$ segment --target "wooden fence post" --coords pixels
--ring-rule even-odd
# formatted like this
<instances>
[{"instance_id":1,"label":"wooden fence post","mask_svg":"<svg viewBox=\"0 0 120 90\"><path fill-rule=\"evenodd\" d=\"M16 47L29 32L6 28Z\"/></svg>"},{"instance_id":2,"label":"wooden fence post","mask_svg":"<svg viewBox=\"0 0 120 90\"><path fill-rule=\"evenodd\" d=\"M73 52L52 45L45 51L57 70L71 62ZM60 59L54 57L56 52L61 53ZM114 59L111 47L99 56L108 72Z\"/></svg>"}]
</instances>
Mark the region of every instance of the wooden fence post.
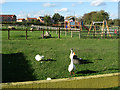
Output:
<instances>
[{"instance_id":1,"label":"wooden fence post","mask_svg":"<svg viewBox=\"0 0 120 90\"><path fill-rule=\"evenodd\" d=\"M59 29L58 38L60 38L60 27Z\"/></svg>"},{"instance_id":2,"label":"wooden fence post","mask_svg":"<svg viewBox=\"0 0 120 90\"><path fill-rule=\"evenodd\" d=\"M120 37L120 33L119 28L118 26L117 38L119 39Z\"/></svg>"},{"instance_id":3,"label":"wooden fence post","mask_svg":"<svg viewBox=\"0 0 120 90\"><path fill-rule=\"evenodd\" d=\"M41 34L42 32L42 28L39 28L40 32ZM40 37L41 39L42 34Z\"/></svg>"},{"instance_id":4,"label":"wooden fence post","mask_svg":"<svg viewBox=\"0 0 120 90\"><path fill-rule=\"evenodd\" d=\"M10 40L10 30L8 28L8 40Z\"/></svg>"},{"instance_id":5,"label":"wooden fence post","mask_svg":"<svg viewBox=\"0 0 120 90\"><path fill-rule=\"evenodd\" d=\"M26 41L27 39L27 28L26 30Z\"/></svg>"}]
</instances>

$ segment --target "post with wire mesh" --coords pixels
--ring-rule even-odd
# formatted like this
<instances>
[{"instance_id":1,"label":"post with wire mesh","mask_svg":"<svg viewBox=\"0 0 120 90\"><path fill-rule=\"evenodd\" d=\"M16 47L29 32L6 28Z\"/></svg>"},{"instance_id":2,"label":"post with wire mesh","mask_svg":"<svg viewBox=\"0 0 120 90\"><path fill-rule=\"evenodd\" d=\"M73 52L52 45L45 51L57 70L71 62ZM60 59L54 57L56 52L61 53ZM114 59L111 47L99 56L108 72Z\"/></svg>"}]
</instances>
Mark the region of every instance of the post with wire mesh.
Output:
<instances>
[{"instance_id":1,"label":"post with wire mesh","mask_svg":"<svg viewBox=\"0 0 120 90\"><path fill-rule=\"evenodd\" d=\"M120 36L120 28L118 27L117 37L119 40Z\"/></svg>"},{"instance_id":2,"label":"post with wire mesh","mask_svg":"<svg viewBox=\"0 0 120 90\"><path fill-rule=\"evenodd\" d=\"M59 29L58 38L60 38L60 26Z\"/></svg>"},{"instance_id":3,"label":"post with wire mesh","mask_svg":"<svg viewBox=\"0 0 120 90\"><path fill-rule=\"evenodd\" d=\"M27 39L27 28L26 30L26 41Z\"/></svg>"}]
</instances>

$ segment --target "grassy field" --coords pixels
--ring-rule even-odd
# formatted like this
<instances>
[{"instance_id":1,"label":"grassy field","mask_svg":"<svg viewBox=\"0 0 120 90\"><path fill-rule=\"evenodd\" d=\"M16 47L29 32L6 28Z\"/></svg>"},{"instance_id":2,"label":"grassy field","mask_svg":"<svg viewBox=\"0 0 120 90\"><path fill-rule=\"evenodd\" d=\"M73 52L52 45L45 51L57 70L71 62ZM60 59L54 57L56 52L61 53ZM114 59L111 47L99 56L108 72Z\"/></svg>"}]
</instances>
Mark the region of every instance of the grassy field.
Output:
<instances>
[{"instance_id":1,"label":"grassy field","mask_svg":"<svg viewBox=\"0 0 120 90\"><path fill-rule=\"evenodd\" d=\"M53 38L42 39L41 37L41 33L43 33L39 31L35 32L28 32L28 40L25 40L25 31L22 32L18 31L11 31L10 34L10 39L12 40L7 40L7 31L2 31L2 64L3 82L13 82L20 81L41 80L46 80L48 76L49 77L53 79L70 77L68 70L68 66L70 63L69 55L70 53L70 48L73 48L78 57L82 58L87 61L87 63L76 65L76 69L74 77L79 76L83 76L99 74L110 73L118 72L119 68L118 67L118 39L79 39L78 36L79 34L73 36L73 38L70 37L70 32L65 38L64 31L60 39L58 39L58 35L54 32L55 33L52 33ZM45 60L49 61L43 61L42 63L35 60L36 53L37 54L43 55L45 56Z\"/></svg>"}]
</instances>

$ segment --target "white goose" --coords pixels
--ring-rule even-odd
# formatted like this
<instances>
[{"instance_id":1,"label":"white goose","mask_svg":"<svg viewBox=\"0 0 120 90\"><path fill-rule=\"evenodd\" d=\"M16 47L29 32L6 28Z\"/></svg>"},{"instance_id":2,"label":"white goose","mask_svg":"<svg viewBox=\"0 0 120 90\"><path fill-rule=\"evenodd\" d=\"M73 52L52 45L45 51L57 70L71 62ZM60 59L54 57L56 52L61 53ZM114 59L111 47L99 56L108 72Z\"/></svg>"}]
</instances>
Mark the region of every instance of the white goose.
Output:
<instances>
[{"instance_id":1,"label":"white goose","mask_svg":"<svg viewBox=\"0 0 120 90\"><path fill-rule=\"evenodd\" d=\"M74 75L74 70L76 69L75 65L73 63L73 57L75 54L74 52L73 54L73 49L71 49L71 55L70 53L71 62L68 68L68 70L70 73L70 75L72 75L72 71Z\"/></svg>"},{"instance_id":2,"label":"white goose","mask_svg":"<svg viewBox=\"0 0 120 90\"><path fill-rule=\"evenodd\" d=\"M38 53L35 57L35 58L37 61L41 61L44 57L45 56L40 56Z\"/></svg>"}]
</instances>

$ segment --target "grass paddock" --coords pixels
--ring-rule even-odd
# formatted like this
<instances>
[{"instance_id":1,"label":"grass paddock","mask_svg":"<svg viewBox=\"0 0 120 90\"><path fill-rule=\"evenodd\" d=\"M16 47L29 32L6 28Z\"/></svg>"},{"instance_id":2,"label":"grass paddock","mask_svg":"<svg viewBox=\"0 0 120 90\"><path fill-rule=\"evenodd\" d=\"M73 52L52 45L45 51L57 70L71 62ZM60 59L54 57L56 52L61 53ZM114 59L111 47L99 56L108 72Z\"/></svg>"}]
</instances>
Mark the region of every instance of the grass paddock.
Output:
<instances>
[{"instance_id":1,"label":"grass paddock","mask_svg":"<svg viewBox=\"0 0 120 90\"><path fill-rule=\"evenodd\" d=\"M75 76L74 74L73 77L86 76L93 75L110 73L114 73L118 72L119 68L118 67L118 39L78 39L80 38L73 36L75 37L71 38L70 35L65 37L65 35L61 35L61 39L58 39L58 35L55 34L57 33L52 33L53 38L42 39L41 36L42 32L38 31L39 32L28 32L28 40L25 40L25 31L22 32L18 31L11 31L10 34L10 40L7 40L7 33L6 31L2 31L2 69L3 82L12 82L41 80L46 80L48 76L49 77L53 79L63 78L67 78L70 77L68 70L68 67L70 63L69 55L70 53L70 48L73 48L78 57L82 58L87 61L89 62L87 63L78 65L74 65L76 66ZM53 61L43 61L42 63L35 60L35 55L37 54L44 55L46 60L47 59L51 59Z\"/></svg>"}]
</instances>

